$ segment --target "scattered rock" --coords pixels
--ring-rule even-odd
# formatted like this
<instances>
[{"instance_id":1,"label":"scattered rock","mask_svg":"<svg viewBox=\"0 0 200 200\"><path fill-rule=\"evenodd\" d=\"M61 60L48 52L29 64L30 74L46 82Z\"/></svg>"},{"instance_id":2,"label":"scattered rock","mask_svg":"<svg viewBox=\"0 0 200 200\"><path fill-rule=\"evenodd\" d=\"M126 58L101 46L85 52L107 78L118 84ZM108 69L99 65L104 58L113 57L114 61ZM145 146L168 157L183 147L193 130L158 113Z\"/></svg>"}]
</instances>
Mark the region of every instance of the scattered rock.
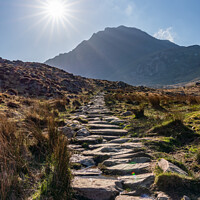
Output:
<instances>
[{"instance_id":1,"label":"scattered rock","mask_svg":"<svg viewBox=\"0 0 200 200\"><path fill-rule=\"evenodd\" d=\"M66 126L62 127L60 127L59 130L60 131L66 136L70 139L74 137L75 133L70 127Z\"/></svg>"},{"instance_id":2,"label":"scattered rock","mask_svg":"<svg viewBox=\"0 0 200 200\"><path fill-rule=\"evenodd\" d=\"M175 165L168 161L162 158L162 160L161 158L158 162L158 166L165 172L167 172L178 173L178 174L187 176L188 174L184 171Z\"/></svg>"},{"instance_id":3,"label":"scattered rock","mask_svg":"<svg viewBox=\"0 0 200 200\"><path fill-rule=\"evenodd\" d=\"M81 128L83 129L78 130L76 135L79 136L89 136L90 134L90 132L85 128Z\"/></svg>"},{"instance_id":4,"label":"scattered rock","mask_svg":"<svg viewBox=\"0 0 200 200\"><path fill-rule=\"evenodd\" d=\"M130 111L126 111L128 112L125 112L121 115L126 116L131 116L133 113Z\"/></svg>"},{"instance_id":5,"label":"scattered rock","mask_svg":"<svg viewBox=\"0 0 200 200\"><path fill-rule=\"evenodd\" d=\"M169 196L162 192L160 192L157 197L157 200L169 200L171 198Z\"/></svg>"},{"instance_id":6,"label":"scattered rock","mask_svg":"<svg viewBox=\"0 0 200 200\"><path fill-rule=\"evenodd\" d=\"M115 125L119 125L125 122L123 121L125 120L115 119L110 122L110 123Z\"/></svg>"},{"instance_id":7,"label":"scattered rock","mask_svg":"<svg viewBox=\"0 0 200 200\"><path fill-rule=\"evenodd\" d=\"M182 199L183 200L190 200L190 198L188 196L184 195Z\"/></svg>"}]
</instances>

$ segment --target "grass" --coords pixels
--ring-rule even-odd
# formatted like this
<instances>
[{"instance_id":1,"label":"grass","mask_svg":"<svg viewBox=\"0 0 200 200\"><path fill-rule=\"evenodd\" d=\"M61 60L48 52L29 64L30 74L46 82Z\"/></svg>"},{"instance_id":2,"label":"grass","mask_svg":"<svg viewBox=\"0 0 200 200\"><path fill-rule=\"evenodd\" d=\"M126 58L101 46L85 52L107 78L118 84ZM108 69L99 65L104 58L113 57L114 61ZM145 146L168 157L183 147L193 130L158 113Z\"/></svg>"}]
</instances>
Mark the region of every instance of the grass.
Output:
<instances>
[{"instance_id":1,"label":"grass","mask_svg":"<svg viewBox=\"0 0 200 200\"><path fill-rule=\"evenodd\" d=\"M0 94L3 100L0 104L2 113L6 114L0 116L0 200L15 199L68 199L72 199L72 194L71 181L72 177L70 169L71 167L70 158L71 154L68 149L68 143L67 138L58 132L58 125L61 126L65 125L62 117L69 115L68 109L73 108L72 102L67 103L62 99L42 100L32 99L16 96L12 96ZM14 102L17 106L15 107L9 106L9 102Z\"/></svg>"},{"instance_id":2,"label":"grass","mask_svg":"<svg viewBox=\"0 0 200 200\"><path fill-rule=\"evenodd\" d=\"M193 179L176 174L170 173L162 173L158 175L155 180L155 184L158 190L166 192L169 195L173 197L173 195L176 195L181 197L186 194L189 195L198 195L199 193L200 181L196 179Z\"/></svg>"},{"instance_id":3,"label":"grass","mask_svg":"<svg viewBox=\"0 0 200 200\"><path fill-rule=\"evenodd\" d=\"M149 152L155 159L164 158L178 166L187 172L192 177L191 180L196 180L200 175L200 155L199 151L200 139L200 111L199 113L200 105L199 96L195 96L190 94L180 95L174 92L166 95L165 90L159 90L155 91L151 90L147 91L125 91L111 90L113 91L108 91L105 100L108 104L108 105L116 115L125 120L124 128L128 131L130 136L144 138L143 142ZM122 115L125 111L129 110L138 112L140 108L144 108L144 116L140 117L137 117L137 113L132 117L127 118ZM163 174L161 170L158 174ZM171 180L173 181L173 175Z\"/></svg>"}]
</instances>

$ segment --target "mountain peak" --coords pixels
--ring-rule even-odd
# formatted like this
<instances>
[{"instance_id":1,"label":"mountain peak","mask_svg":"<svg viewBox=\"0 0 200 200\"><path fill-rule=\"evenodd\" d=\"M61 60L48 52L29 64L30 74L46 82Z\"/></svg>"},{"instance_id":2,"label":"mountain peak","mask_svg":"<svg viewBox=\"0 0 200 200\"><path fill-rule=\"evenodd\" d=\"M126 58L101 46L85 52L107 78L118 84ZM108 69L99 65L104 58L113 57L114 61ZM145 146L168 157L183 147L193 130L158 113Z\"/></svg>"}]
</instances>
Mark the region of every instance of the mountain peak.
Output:
<instances>
[{"instance_id":1,"label":"mountain peak","mask_svg":"<svg viewBox=\"0 0 200 200\"><path fill-rule=\"evenodd\" d=\"M91 78L105 79L118 81L123 80L128 81L130 84L133 81L126 80L126 75L122 75L122 69L127 66L134 61L140 60L148 55L149 55L169 49L180 47L174 43L156 39L145 32L139 29L131 27L127 27L122 25L118 27L109 27L92 35L90 39L79 44L75 49L68 53L63 54L45 62L50 65L58 67L75 74Z\"/></svg>"}]
</instances>

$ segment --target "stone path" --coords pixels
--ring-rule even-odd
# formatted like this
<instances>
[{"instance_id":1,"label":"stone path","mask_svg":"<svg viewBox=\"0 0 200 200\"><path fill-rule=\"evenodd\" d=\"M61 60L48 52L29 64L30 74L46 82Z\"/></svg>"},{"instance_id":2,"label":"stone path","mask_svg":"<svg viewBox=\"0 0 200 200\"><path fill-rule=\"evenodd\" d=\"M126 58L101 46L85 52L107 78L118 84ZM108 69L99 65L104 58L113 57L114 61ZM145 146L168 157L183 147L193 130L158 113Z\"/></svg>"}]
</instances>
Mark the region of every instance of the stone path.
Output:
<instances>
[{"instance_id":1,"label":"stone path","mask_svg":"<svg viewBox=\"0 0 200 200\"><path fill-rule=\"evenodd\" d=\"M94 97L88 105L81 108L80 111L75 114L78 117L88 121L88 123L81 124L87 129L83 128L79 130L76 138L70 146L70 147L75 152L71 159L72 162L80 166L81 164L81 169L73 171L74 177L73 184L73 188L79 192L83 199L94 200L113 200L152 199L149 188L154 181L154 176L151 172L151 156L146 153L140 138L131 139L127 135L127 131L122 129L120 125L123 121L115 116L106 108L104 100L103 94L99 94Z\"/></svg>"}]
</instances>

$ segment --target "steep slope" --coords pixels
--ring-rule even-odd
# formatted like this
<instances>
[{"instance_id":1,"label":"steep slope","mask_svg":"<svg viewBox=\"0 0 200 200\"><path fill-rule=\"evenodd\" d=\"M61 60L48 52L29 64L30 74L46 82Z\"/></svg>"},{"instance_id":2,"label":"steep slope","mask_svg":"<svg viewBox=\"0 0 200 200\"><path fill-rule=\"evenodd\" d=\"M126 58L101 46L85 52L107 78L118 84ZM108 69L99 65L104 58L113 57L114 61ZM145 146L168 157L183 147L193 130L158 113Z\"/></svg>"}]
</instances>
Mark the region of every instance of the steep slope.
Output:
<instances>
[{"instance_id":1,"label":"steep slope","mask_svg":"<svg viewBox=\"0 0 200 200\"><path fill-rule=\"evenodd\" d=\"M123 69L119 69L113 76L119 78L123 81L124 80L130 84L139 85L157 86L178 84L182 84L182 85L195 79L199 79L200 75L200 46L194 45L196 46L174 48L174 49L167 50L152 54L137 60L123 67Z\"/></svg>"},{"instance_id":2,"label":"steep slope","mask_svg":"<svg viewBox=\"0 0 200 200\"><path fill-rule=\"evenodd\" d=\"M130 63L147 55L164 50L174 48L178 48L179 46L168 41L159 40L138 29L134 28L130 28L123 26L116 28L108 28L93 35L88 41L84 41L79 45L72 51L68 53L62 54L45 62L47 64L61 68L73 73L84 76L88 77L105 79L112 80L121 80L121 77L117 75L116 76L112 75Z\"/></svg>"},{"instance_id":3,"label":"steep slope","mask_svg":"<svg viewBox=\"0 0 200 200\"><path fill-rule=\"evenodd\" d=\"M104 80L100 80L90 79L78 76L74 76L73 74L68 73L63 70L48 66L49 65L39 63L35 63L18 61L11 61L0 58L0 92L7 92L10 94L16 94L25 96L30 97L45 97L43 98L61 97L65 95L65 94L74 93L76 94L83 91L93 91L99 88L122 88L131 87L127 84L122 82L113 82Z\"/></svg>"}]
</instances>

